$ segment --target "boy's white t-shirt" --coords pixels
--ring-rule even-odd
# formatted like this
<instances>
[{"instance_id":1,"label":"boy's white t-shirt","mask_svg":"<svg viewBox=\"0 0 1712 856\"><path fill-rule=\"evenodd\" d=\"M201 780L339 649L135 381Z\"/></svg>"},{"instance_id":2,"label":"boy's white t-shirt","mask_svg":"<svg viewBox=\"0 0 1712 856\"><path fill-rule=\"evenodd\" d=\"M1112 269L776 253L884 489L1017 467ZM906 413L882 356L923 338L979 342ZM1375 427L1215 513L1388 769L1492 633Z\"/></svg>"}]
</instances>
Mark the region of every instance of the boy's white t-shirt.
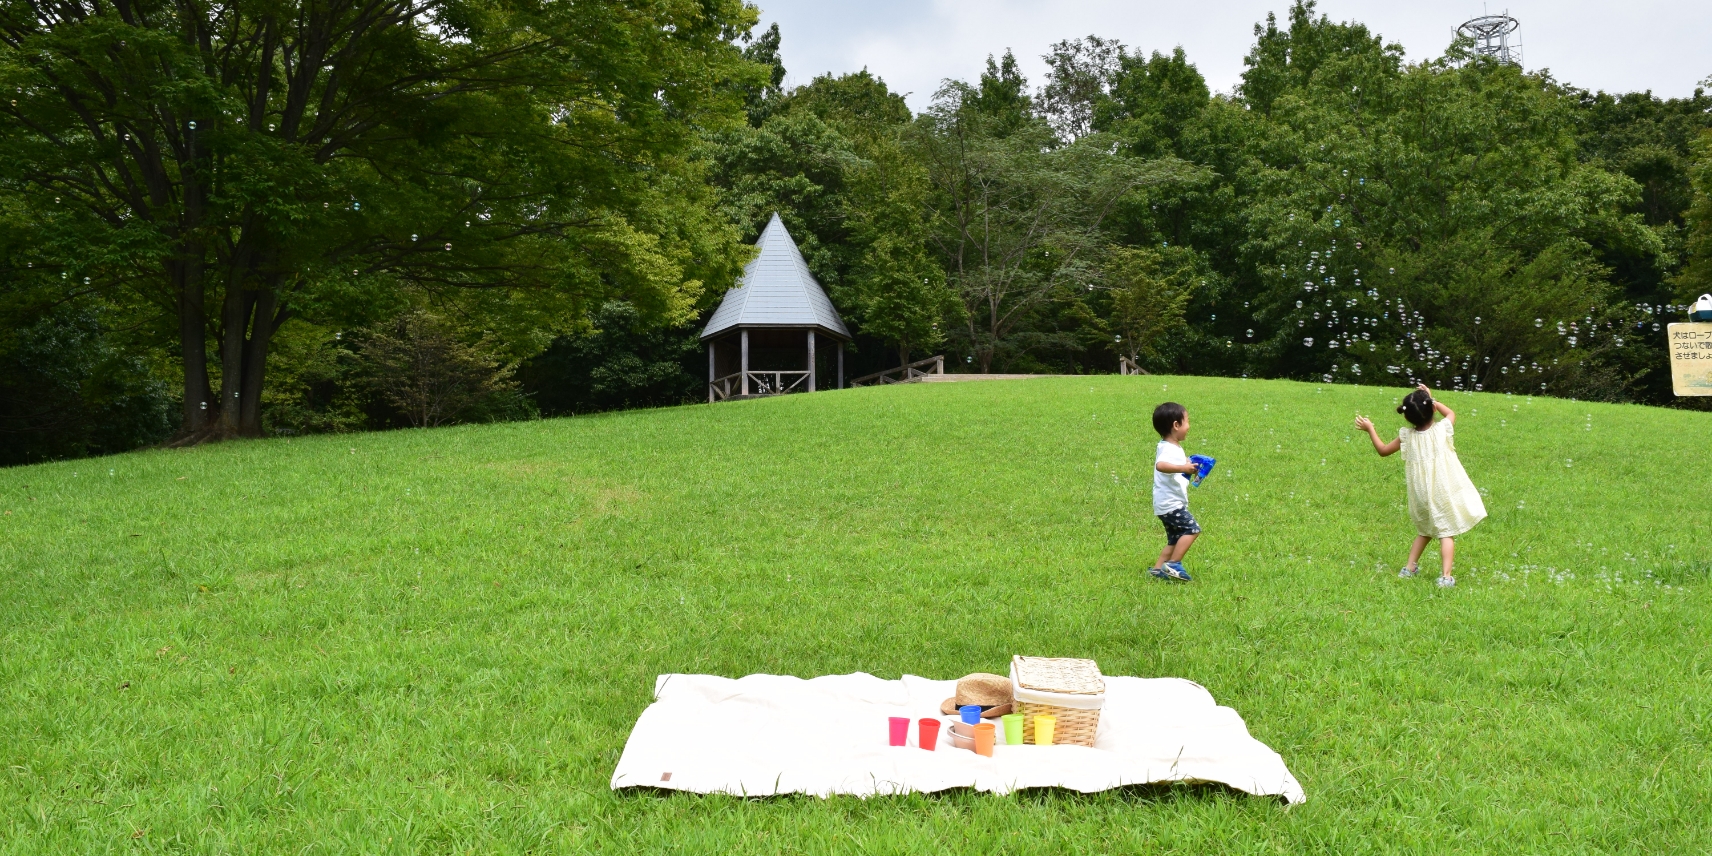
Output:
<instances>
[{"instance_id":1,"label":"boy's white t-shirt","mask_svg":"<svg viewBox=\"0 0 1712 856\"><path fill-rule=\"evenodd\" d=\"M1189 479L1185 474L1160 472L1156 467L1154 475L1153 504L1156 517L1176 510L1187 507ZM1188 456L1182 447L1175 443L1162 439L1157 446L1156 463L1163 462L1180 465L1189 463Z\"/></svg>"}]
</instances>

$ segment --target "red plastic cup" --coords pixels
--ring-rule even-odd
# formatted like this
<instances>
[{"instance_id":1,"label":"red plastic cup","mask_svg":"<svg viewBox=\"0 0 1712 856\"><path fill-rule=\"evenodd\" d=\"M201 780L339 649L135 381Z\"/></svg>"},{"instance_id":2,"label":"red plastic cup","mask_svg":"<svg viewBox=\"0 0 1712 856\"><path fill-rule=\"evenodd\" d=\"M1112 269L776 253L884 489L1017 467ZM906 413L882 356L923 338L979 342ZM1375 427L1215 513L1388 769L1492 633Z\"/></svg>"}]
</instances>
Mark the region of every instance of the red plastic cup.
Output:
<instances>
[{"instance_id":1,"label":"red plastic cup","mask_svg":"<svg viewBox=\"0 0 1712 856\"><path fill-rule=\"evenodd\" d=\"M930 718L921 718L919 722L918 745L925 750L932 751L936 750L937 737L941 724L938 719Z\"/></svg>"},{"instance_id":2,"label":"red plastic cup","mask_svg":"<svg viewBox=\"0 0 1712 856\"><path fill-rule=\"evenodd\" d=\"M890 746L905 746L907 742L907 733L910 720L906 717L889 717L890 741Z\"/></svg>"},{"instance_id":3,"label":"red plastic cup","mask_svg":"<svg viewBox=\"0 0 1712 856\"><path fill-rule=\"evenodd\" d=\"M990 722L983 722L974 726L975 753L989 757L993 756L996 731L996 726Z\"/></svg>"}]
</instances>

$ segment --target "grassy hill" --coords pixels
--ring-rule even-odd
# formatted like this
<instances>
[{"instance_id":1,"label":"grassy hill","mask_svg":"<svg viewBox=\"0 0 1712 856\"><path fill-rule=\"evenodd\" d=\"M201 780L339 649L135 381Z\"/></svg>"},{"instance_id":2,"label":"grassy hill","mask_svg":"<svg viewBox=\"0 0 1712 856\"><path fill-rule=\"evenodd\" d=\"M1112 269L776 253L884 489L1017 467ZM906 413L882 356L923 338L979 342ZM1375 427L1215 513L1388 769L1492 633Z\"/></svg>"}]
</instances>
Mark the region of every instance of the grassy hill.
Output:
<instances>
[{"instance_id":1,"label":"grassy hill","mask_svg":"<svg viewBox=\"0 0 1712 856\"><path fill-rule=\"evenodd\" d=\"M1711 414L1458 393L1458 448L1493 515L1459 543L1458 587L1395 578L1409 539L1400 461L1378 459L1349 422L1359 410L1394 432L1397 390L1221 379L1103 377L896 387L531 423L241 443L0 470L0 853L133 852L1185 852L1702 851L1712 846L1712 656ZM1011 653L1095 657L1108 674L1188 677L1206 686L1284 757L1310 796L1300 808L1188 786L1104 794L759 800L609 793L606 780L659 672L924 675L1003 670ZM1144 576L1163 539L1150 512L1151 407L1169 397L1192 410L1190 450L1218 456L1218 473L1191 498L1206 532L1187 563L1198 582L1172 586Z\"/></svg>"}]
</instances>

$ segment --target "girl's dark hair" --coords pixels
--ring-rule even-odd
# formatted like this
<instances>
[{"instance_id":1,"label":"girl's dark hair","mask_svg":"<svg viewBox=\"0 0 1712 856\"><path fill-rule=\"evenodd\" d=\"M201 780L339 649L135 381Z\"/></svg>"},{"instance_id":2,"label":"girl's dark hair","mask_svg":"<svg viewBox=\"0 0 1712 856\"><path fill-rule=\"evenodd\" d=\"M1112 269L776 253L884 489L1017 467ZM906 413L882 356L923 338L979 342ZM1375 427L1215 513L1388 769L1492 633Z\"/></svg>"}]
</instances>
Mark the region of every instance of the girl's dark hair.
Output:
<instances>
[{"instance_id":1,"label":"girl's dark hair","mask_svg":"<svg viewBox=\"0 0 1712 856\"><path fill-rule=\"evenodd\" d=\"M1433 421L1434 405L1432 397L1424 391L1416 390L1405 397L1396 411L1402 415L1418 429L1428 425Z\"/></svg>"},{"instance_id":2,"label":"girl's dark hair","mask_svg":"<svg viewBox=\"0 0 1712 856\"><path fill-rule=\"evenodd\" d=\"M1182 422L1186 415L1186 410L1182 405L1174 402L1168 402L1158 406L1153 413L1152 418L1153 426L1162 438L1169 436L1177 423Z\"/></svg>"}]
</instances>

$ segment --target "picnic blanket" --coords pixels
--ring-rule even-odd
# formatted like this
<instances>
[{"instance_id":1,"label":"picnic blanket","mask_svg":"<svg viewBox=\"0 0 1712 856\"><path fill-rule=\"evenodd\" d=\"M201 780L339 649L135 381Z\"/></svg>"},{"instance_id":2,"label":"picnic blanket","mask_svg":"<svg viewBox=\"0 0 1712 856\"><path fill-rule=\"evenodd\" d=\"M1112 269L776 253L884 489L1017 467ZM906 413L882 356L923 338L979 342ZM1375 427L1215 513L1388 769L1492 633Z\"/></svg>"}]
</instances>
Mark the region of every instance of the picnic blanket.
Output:
<instances>
[{"instance_id":1,"label":"picnic blanket","mask_svg":"<svg viewBox=\"0 0 1712 856\"><path fill-rule=\"evenodd\" d=\"M838 794L861 796L967 788L1001 794L1024 788L1059 787L1088 793L1129 785L1166 782L1219 783L1249 794L1280 797L1292 805L1306 800L1304 792L1276 752L1252 737L1235 710L1217 705L1207 689L1185 679L1106 676L1106 701L1092 748L1079 746L997 745L992 758L952 747L947 732L953 719L939 715L939 703L955 693L955 682L908 676L892 681L860 673L807 679L760 674L734 679L706 675L668 674L656 678L655 701L639 717L611 779L612 789L642 787L751 796L803 793L823 797ZM907 747L888 746L888 720L890 716L935 717L944 722L935 752L920 750L913 720Z\"/></svg>"}]
</instances>

